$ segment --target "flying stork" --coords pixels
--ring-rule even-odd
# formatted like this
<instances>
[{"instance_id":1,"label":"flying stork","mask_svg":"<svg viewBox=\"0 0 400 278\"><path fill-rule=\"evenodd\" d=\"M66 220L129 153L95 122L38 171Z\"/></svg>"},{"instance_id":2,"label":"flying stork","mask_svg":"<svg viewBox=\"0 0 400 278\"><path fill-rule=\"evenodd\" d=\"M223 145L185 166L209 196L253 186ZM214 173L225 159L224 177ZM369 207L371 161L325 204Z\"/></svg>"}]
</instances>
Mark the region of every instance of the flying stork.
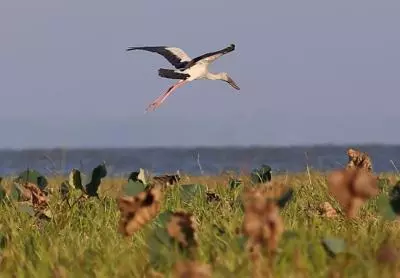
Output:
<instances>
[{"instance_id":1,"label":"flying stork","mask_svg":"<svg viewBox=\"0 0 400 278\"><path fill-rule=\"evenodd\" d=\"M207 70L210 64L223 55L235 50L235 44L231 44L227 47L217 51L204 54L193 59L188 56L182 49L175 47L159 46L130 47L125 51L138 50L142 50L157 53L165 57L176 69L170 69L160 68L157 73L160 77L172 79L178 79L179 81L172 86L163 94L156 99L147 107L146 111L150 110L154 110L162 104L165 100L174 90L188 82L199 79L220 80L227 82L237 90L241 90L226 72L216 73L212 73Z\"/></svg>"}]
</instances>

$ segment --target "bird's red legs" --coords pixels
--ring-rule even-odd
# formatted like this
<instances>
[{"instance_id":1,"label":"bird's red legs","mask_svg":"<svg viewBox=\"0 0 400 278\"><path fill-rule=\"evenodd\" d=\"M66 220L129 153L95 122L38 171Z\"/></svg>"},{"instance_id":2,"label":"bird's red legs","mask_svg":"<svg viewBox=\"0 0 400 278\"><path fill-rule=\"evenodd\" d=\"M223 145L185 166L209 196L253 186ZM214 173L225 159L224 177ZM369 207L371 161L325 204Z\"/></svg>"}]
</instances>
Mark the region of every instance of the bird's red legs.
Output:
<instances>
[{"instance_id":1,"label":"bird's red legs","mask_svg":"<svg viewBox=\"0 0 400 278\"><path fill-rule=\"evenodd\" d=\"M151 110L153 111L162 104L165 100L173 91L187 82L188 81L182 80L179 81L168 89L165 93L160 96L155 100L147 107L146 112L149 110Z\"/></svg>"}]
</instances>

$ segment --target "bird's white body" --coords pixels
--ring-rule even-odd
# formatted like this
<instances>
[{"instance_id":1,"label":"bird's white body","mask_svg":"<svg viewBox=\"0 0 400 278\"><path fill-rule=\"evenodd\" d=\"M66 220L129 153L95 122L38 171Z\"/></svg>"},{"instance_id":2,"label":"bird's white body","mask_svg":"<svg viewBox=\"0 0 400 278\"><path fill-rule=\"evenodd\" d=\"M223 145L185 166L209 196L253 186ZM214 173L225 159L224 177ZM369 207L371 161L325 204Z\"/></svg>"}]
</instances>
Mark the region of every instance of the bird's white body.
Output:
<instances>
[{"instance_id":1,"label":"bird's white body","mask_svg":"<svg viewBox=\"0 0 400 278\"><path fill-rule=\"evenodd\" d=\"M182 72L190 75L190 77L185 80L190 81L201 79L206 79L207 77L208 69L208 65L204 63L198 63L196 64L188 69L187 69Z\"/></svg>"},{"instance_id":2,"label":"bird's white body","mask_svg":"<svg viewBox=\"0 0 400 278\"><path fill-rule=\"evenodd\" d=\"M238 90L240 89L233 80L229 77L227 73L223 72L216 74L209 72L208 68L211 63L223 55L232 51L235 49L235 45L231 43L231 45L221 50L215 52L207 53L193 59L181 49L176 47L153 46L147 47L132 47L127 49L128 51L137 49L146 50L151 52L155 52L165 57L177 70L167 69L159 69L159 74L161 77L173 79L181 79L176 84L172 86L162 95L149 105L148 109L152 107L156 108L177 88L188 82L201 79L218 80L226 81L234 88Z\"/></svg>"}]
</instances>

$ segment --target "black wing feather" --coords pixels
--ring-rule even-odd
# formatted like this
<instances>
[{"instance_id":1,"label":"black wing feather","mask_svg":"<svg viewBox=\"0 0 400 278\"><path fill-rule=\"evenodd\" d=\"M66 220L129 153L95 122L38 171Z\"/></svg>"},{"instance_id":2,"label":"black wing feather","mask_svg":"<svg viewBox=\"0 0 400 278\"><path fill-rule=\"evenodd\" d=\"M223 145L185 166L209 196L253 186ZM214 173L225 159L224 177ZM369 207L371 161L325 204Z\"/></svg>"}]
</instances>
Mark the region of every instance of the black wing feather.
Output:
<instances>
[{"instance_id":1,"label":"black wing feather","mask_svg":"<svg viewBox=\"0 0 400 278\"><path fill-rule=\"evenodd\" d=\"M210 52L197 57L191 60L185 67L185 69L188 69L199 61L204 59L215 55L220 54L220 56L219 57L235 50L235 44L230 44L229 46L225 48L214 52Z\"/></svg>"},{"instance_id":2,"label":"black wing feather","mask_svg":"<svg viewBox=\"0 0 400 278\"><path fill-rule=\"evenodd\" d=\"M160 54L161 55L167 59L174 67L178 69L185 68L185 67L189 62L186 61L182 62L181 58L177 56L167 49L166 50L167 46L150 46L146 47L131 47L127 49L126 50L126 51L137 50L142 50Z\"/></svg>"},{"instance_id":3,"label":"black wing feather","mask_svg":"<svg viewBox=\"0 0 400 278\"><path fill-rule=\"evenodd\" d=\"M173 79L185 80L190 77L190 75L185 73L176 72L176 71L172 69L168 69L160 68L158 72L159 76L164 78Z\"/></svg>"}]
</instances>

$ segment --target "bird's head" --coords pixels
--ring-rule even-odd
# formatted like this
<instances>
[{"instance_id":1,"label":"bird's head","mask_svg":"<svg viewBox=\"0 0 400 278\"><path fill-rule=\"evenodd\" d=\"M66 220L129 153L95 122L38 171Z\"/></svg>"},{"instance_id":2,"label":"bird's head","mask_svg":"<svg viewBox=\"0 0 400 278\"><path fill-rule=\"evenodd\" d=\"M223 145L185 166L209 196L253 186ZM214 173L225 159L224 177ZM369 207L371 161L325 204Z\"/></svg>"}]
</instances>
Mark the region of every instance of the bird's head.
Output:
<instances>
[{"instance_id":1,"label":"bird's head","mask_svg":"<svg viewBox=\"0 0 400 278\"><path fill-rule=\"evenodd\" d=\"M225 72L221 73L221 78L222 76L221 80L225 81L231 85L231 86L237 90L241 90L240 89L238 86L230 76Z\"/></svg>"}]
</instances>

